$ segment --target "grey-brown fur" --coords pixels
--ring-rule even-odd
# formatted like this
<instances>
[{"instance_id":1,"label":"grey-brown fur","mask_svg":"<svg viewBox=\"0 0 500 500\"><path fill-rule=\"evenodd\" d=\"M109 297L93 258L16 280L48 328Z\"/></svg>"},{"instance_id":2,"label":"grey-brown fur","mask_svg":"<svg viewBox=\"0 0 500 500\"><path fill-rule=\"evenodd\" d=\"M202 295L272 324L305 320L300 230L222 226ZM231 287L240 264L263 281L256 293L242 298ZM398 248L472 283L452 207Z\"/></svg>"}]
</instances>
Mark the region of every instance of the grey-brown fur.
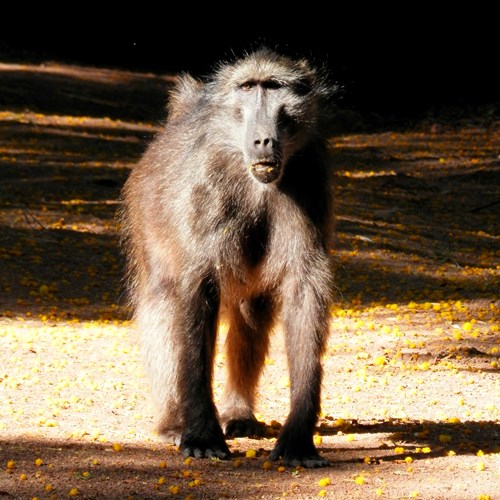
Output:
<instances>
[{"instance_id":1,"label":"grey-brown fur","mask_svg":"<svg viewBox=\"0 0 500 500\"><path fill-rule=\"evenodd\" d=\"M158 412L158 432L178 443L184 456L227 458L230 454L224 435L253 435L263 431L254 414L255 392L267 351L270 330L278 318L284 327L291 382L291 410L270 458L310 467L327 465L314 446L312 436L320 408L321 362L328 331L328 309L331 298L330 240L333 230L331 191L322 120L326 117L331 89L305 60L294 61L263 48L231 64L222 64L209 81L202 83L185 74L170 96L167 123L132 172L124 188L122 219L131 297L142 342L142 350ZM224 308L230 321L227 343L228 375L223 401L217 411L212 396L212 376L217 323Z\"/></svg>"}]
</instances>

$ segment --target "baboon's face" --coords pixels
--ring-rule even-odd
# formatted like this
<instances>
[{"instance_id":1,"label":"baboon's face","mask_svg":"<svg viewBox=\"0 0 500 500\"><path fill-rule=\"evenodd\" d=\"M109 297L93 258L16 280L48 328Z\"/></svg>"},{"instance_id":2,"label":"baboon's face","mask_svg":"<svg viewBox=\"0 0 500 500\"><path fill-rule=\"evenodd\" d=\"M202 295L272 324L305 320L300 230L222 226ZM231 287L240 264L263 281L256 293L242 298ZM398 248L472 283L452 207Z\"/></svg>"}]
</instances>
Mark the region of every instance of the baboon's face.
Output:
<instances>
[{"instance_id":1,"label":"baboon's face","mask_svg":"<svg viewBox=\"0 0 500 500\"><path fill-rule=\"evenodd\" d=\"M248 79L238 84L234 91L237 111L237 118L242 124L240 139L245 163L256 180L265 184L276 182L281 178L287 161L294 152L301 147L307 132L310 122L310 103L307 97L309 90L305 85L293 85L271 78L266 79Z\"/></svg>"}]
</instances>

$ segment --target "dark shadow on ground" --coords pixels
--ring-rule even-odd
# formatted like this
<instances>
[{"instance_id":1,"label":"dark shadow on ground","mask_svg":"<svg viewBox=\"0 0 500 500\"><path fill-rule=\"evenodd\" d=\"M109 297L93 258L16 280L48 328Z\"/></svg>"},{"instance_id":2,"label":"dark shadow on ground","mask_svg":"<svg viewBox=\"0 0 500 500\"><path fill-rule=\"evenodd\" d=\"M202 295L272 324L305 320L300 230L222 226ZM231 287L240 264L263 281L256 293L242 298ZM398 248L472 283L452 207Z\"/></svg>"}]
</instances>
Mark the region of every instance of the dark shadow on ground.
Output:
<instances>
[{"instance_id":1,"label":"dark shadow on ground","mask_svg":"<svg viewBox=\"0 0 500 500\"><path fill-rule=\"evenodd\" d=\"M102 444L54 439L18 437L15 442L0 438L1 462L5 465L9 460L15 463L12 469L3 469L0 475L1 494L31 497L39 494L42 486L36 475L43 475L44 484L55 484L60 495L76 487L85 498L99 498L111 485L115 498L130 496L145 498L169 491L169 486L176 485L183 491L209 498L220 498L231 484L232 490L226 492L232 497L239 486L237 481L228 483L219 481L220 477L245 476L244 491L254 491L267 478L262 466L273 444L268 442L253 461L245 459L245 452L238 449L238 443L230 440L228 444L233 451L233 458L242 461L236 472L233 460L226 461L202 459L194 459L188 465L174 447L163 445L125 445L121 451L114 453L110 443ZM282 481L295 481L312 476L324 477L334 470L337 475L345 472L349 475L360 473L359 464L367 468L393 462L405 463L409 456L413 462L444 457L452 453L458 455L476 455L480 450L485 454L498 453L500 449L500 425L496 422L461 422L452 424L436 422L420 422L394 419L387 421L364 424L353 421L343 422L342 432L360 436L360 441L354 441L349 447L318 445L319 452L331 462L332 469L308 470L294 476L284 475ZM322 436L336 435L340 428L323 426L320 431ZM364 444L361 435L372 434L374 439ZM190 482L197 477L203 478L199 487ZM39 467L34 464L36 457L44 461ZM18 478L23 472L28 478L22 481ZM157 483L160 477L166 478L165 484ZM274 469L280 464L276 462L271 465Z\"/></svg>"},{"instance_id":2,"label":"dark shadow on ground","mask_svg":"<svg viewBox=\"0 0 500 500\"><path fill-rule=\"evenodd\" d=\"M4 64L0 62L0 110L21 111L28 109L37 113L69 116L95 116L139 122L150 120L157 122L164 118L167 99L167 91L174 81L174 76L148 73L135 73L126 71L64 65L53 63L36 65L8 63Z\"/></svg>"}]
</instances>

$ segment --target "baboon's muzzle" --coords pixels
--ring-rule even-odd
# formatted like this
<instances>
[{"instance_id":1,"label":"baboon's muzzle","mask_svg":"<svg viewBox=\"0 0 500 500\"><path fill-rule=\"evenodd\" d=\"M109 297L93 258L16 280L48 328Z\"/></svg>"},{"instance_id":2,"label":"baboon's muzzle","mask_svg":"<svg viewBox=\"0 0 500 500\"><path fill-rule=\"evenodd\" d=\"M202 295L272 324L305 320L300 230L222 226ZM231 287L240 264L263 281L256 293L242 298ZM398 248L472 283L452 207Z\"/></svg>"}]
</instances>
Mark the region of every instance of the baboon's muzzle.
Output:
<instances>
[{"instance_id":1,"label":"baboon's muzzle","mask_svg":"<svg viewBox=\"0 0 500 500\"><path fill-rule=\"evenodd\" d=\"M259 182L266 183L271 183L277 181L281 176L282 171L281 150L279 141L275 137L277 136L275 127L265 127L261 126L254 129L252 139L246 144L249 151L250 163L249 167L252 174Z\"/></svg>"},{"instance_id":2,"label":"baboon's muzzle","mask_svg":"<svg viewBox=\"0 0 500 500\"><path fill-rule=\"evenodd\" d=\"M250 171L255 178L260 182L265 183L271 183L275 181L280 177L281 173L281 166L278 162L272 161L260 161L262 162L257 162L250 165Z\"/></svg>"}]
</instances>

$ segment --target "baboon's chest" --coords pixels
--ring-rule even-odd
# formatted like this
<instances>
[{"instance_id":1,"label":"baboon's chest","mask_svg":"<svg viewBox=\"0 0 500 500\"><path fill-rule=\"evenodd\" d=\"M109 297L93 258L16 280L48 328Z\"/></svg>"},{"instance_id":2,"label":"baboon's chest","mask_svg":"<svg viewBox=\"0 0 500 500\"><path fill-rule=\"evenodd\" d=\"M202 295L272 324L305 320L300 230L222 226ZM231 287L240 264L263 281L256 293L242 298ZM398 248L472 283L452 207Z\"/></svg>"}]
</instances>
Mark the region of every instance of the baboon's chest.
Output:
<instances>
[{"instance_id":1,"label":"baboon's chest","mask_svg":"<svg viewBox=\"0 0 500 500\"><path fill-rule=\"evenodd\" d=\"M241 257L244 261L246 265L252 268L256 267L264 258L268 252L269 242L269 229L267 219L262 219L247 227L241 232L240 239L240 247Z\"/></svg>"},{"instance_id":2,"label":"baboon's chest","mask_svg":"<svg viewBox=\"0 0 500 500\"><path fill-rule=\"evenodd\" d=\"M243 226L228 228L226 232L226 242L220 248L217 268L223 294L233 298L250 296L262 287L261 283L266 272L267 262L270 256L270 231L266 221L258 221L260 222Z\"/></svg>"}]
</instances>

